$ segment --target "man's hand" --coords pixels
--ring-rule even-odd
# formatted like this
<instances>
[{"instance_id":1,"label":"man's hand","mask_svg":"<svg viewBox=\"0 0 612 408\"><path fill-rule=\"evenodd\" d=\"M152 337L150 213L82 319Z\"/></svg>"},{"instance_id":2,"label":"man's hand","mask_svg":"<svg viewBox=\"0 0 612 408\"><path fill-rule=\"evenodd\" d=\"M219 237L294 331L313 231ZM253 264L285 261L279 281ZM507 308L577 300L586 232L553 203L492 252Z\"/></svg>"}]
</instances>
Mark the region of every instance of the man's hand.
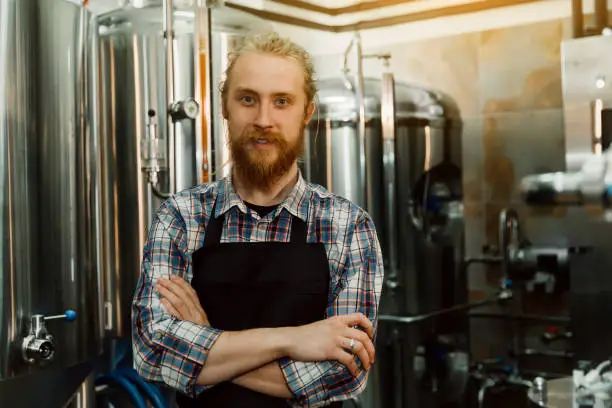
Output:
<instances>
[{"instance_id":1,"label":"man's hand","mask_svg":"<svg viewBox=\"0 0 612 408\"><path fill-rule=\"evenodd\" d=\"M361 361L364 368L368 371L375 358L375 349L372 341L373 331L372 323L362 313L336 316L307 325L298 327L286 328L290 340L289 357L299 361L314 361L335 360L345 365L353 375L357 376L359 371L353 354L357 355ZM357 326L361 326L366 332L359 330Z\"/></svg>"},{"instance_id":2,"label":"man's hand","mask_svg":"<svg viewBox=\"0 0 612 408\"><path fill-rule=\"evenodd\" d=\"M159 279L158 284L155 289L159 292L162 297L162 303L168 312L179 319L192 322L199 325L210 325L207 316L201 305L197 294L191 285L179 276L173 275L170 280L164 279Z\"/></svg>"}]
</instances>

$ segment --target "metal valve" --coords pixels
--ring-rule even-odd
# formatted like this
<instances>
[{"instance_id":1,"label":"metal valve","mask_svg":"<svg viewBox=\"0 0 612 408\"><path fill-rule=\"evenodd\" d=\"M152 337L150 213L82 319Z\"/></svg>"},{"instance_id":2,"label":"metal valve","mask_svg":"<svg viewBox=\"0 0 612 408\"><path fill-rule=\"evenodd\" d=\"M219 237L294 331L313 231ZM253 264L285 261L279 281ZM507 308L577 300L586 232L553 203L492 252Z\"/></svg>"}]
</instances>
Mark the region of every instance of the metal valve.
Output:
<instances>
[{"instance_id":1,"label":"metal valve","mask_svg":"<svg viewBox=\"0 0 612 408\"><path fill-rule=\"evenodd\" d=\"M190 119L192 120L196 119L199 112L199 104L193 97L188 97L184 99L174 102L170 105L169 112L171 117L174 122L186 119Z\"/></svg>"},{"instance_id":2,"label":"metal valve","mask_svg":"<svg viewBox=\"0 0 612 408\"><path fill-rule=\"evenodd\" d=\"M147 176L147 181L154 186L158 186L159 180L158 175L166 166L166 151L165 146L158 134L158 126L156 120L156 111L151 109L147 113L148 118L147 125L147 131L141 141L141 169Z\"/></svg>"},{"instance_id":3,"label":"metal valve","mask_svg":"<svg viewBox=\"0 0 612 408\"><path fill-rule=\"evenodd\" d=\"M72 310L67 310L63 315L46 316L38 314L31 317L28 334L24 339L22 343L22 356L27 363L32 364L39 362L47 362L53 359L55 352L55 345L54 338L47 331L45 321L57 319L63 319L70 322L76 320L76 312Z\"/></svg>"}]
</instances>

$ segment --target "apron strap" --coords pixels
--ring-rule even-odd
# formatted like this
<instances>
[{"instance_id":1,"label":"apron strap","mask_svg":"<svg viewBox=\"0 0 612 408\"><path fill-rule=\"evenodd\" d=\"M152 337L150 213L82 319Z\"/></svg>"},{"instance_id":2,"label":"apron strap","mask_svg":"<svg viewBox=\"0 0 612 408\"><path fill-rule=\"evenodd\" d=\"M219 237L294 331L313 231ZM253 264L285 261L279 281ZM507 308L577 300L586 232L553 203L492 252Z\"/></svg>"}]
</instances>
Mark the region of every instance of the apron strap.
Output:
<instances>
[{"instance_id":1,"label":"apron strap","mask_svg":"<svg viewBox=\"0 0 612 408\"><path fill-rule=\"evenodd\" d=\"M217 199L215 199L205 232L204 246L209 246L219 244L220 242L223 230L225 215L223 214L216 218L215 219L215 214L217 203ZM292 215L290 242L293 243L307 243L307 223L298 217Z\"/></svg>"},{"instance_id":2,"label":"apron strap","mask_svg":"<svg viewBox=\"0 0 612 408\"><path fill-rule=\"evenodd\" d=\"M303 220L298 217L292 215L291 231L290 240L291 243L307 243L307 225Z\"/></svg>"},{"instance_id":3,"label":"apron strap","mask_svg":"<svg viewBox=\"0 0 612 408\"><path fill-rule=\"evenodd\" d=\"M217 202L216 198L208 221L208 225L206 225L205 237L204 242L204 246L211 246L220 243L225 217L224 213L217 218L215 218L215 214Z\"/></svg>"}]
</instances>

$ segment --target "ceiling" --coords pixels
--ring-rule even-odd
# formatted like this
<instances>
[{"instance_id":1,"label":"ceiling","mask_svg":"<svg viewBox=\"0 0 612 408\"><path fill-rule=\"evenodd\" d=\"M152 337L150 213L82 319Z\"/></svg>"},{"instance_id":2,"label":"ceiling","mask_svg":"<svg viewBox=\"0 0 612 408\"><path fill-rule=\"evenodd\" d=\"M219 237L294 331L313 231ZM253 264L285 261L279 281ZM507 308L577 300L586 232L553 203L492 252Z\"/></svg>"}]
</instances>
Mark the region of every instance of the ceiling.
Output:
<instances>
[{"instance_id":1,"label":"ceiling","mask_svg":"<svg viewBox=\"0 0 612 408\"><path fill-rule=\"evenodd\" d=\"M337 16L347 14L358 13L387 8L389 6L398 6L419 3L423 0L266 0L267 3L280 4L293 8L306 10L326 14L332 16Z\"/></svg>"},{"instance_id":2,"label":"ceiling","mask_svg":"<svg viewBox=\"0 0 612 408\"><path fill-rule=\"evenodd\" d=\"M303 2L313 4L330 8L336 8L349 6L361 3L372 2L376 2L381 0L302 0Z\"/></svg>"}]
</instances>

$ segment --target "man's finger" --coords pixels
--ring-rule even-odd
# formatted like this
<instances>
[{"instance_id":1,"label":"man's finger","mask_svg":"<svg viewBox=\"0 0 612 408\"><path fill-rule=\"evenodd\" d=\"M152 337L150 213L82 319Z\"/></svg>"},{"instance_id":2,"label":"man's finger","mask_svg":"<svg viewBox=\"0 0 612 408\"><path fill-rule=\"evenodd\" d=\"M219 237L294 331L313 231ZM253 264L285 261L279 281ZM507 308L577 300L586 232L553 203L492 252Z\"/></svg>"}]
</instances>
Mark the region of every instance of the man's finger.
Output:
<instances>
[{"instance_id":1,"label":"man's finger","mask_svg":"<svg viewBox=\"0 0 612 408\"><path fill-rule=\"evenodd\" d=\"M158 283L175 294L178 298L184 299L188 296L186 292L182 286L176 281L171 278L169 279L164 279L162 278L158 280Z\"/></svg>"},{"instance_id":2,"label":"man's finger","mask_svg":"<svg viewBox=\"0 0 612 408\"><path fill-rule=\"evenodd\" d=\"M184 279L176 275L172 275L170 283L173 285L178 285L182 289L182 293L186 294L191 300L189 306L194 309L196 309L199 313L203 315L207 318L207 316L201 305L199 298L197 294L191 285Z\"/></svg>"},{"instance_id":3,"label":"man's finger","mask_svg":"<svg viewBox=\"0 0 612 408\"><path fill-rule=\"evenodd\" d=\"M363 328L370 338L373 338L373 326L370 320L366 316L361 313L355 313L351 314L342 316L343 322L349 326L359 326Z\"/></svg>"},{"instance_id":4,"label":"man's finger","mask_svg":"<svg viewBox=\"0 0 612 408\"><path fill-rule=\"evenodd\" d=\"M182 320L183 318L179 311L173 307L171 303L165 298L164 297L161 301L164 307L168 313Z\"/></svg>"},{"instance_id":5,"label":"man's finger","mask_svg":"<svg viewBox=\"0 0 612 408\"><path fill-rule=\"evenodd\" d=\"M177 275L172 275L171 278L171 282L178 284L187 296L189 296L192 301L193 301L195 305L199 305L200 303L199 299L197 295L197 294L193 288L186 280L182 278Z\"/></svg>"},{"instance_id":6,"label":"man's finger","mask_svg":"<svg viewBox=\"0 0 612 408\"><path fill-rule=\"evenodd\" d=\"M335 360L346 366L353 376L358 377L359 369L353 355L339 348L335 356Z\"/></svg>"},{"instance_id":7,"label":"man's finger","mask_svg":"<svg viewBox=\"0 0 612 408\"><path fill-rule=\"evenodd\" d=\"M169 301L172 306L177 310L182 310L184 307L187 308L181 297L177 295L174 291L170 290L167 285L160 284L156 286L156 289L162 297Z\"/></svg>"},{"instance_id":8,"label":"man's finger","mask_svg":"<svg viewBox=\"0 0 612 408\"><path fill-rule=\"evenodd\" d=\"M367 335L367 334L360 330L352 328L348 328L346 334L347 337L352 338L360 342L364 347L368 354L370 362L374 363L375 359L375 348L373 343L371 339Z\"/></svg>"}]
</instances>

